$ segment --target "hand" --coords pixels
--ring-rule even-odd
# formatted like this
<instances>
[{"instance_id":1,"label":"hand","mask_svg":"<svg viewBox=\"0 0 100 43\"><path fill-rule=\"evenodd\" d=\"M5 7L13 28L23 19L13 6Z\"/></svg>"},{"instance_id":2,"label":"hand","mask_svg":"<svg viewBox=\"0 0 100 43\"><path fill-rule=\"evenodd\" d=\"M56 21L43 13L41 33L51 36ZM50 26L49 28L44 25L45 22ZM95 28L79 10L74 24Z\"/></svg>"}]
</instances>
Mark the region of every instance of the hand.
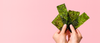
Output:
<instances>
[{"instance_id":1,"label":"hand","mask_svg":"<svg viewBox=\"0 0 100 43\"><path fill-rule=\"evenodd\" d=\"M68 43L79 43L81 41L82 37L82 36L78 29L75 30L73 26L71 25L70 24L70 28L72 32L73 33L69 32L68 35Z\"/></svg>"},{"instance_id":2,"label":"hand","mask_svg":"<svg viewBox=\"0 0 100 43\"><path fill-rule=\"evenodd\" d=\"M59 30L53 35L53 39L57 42L55 43L68 43L66 39L66 35L67 35L65 31L67 26L65 25L67 24L65 24L60 32L60 30Z\"/></svg>"},{"instance_id":3,"label":"hand","mask_svg":"<svg viewBox=\"0 0 100 43\"><path fill-rule=\"evenodd\" d=\"M67 24L65 24L60 32L60 30L59 30L53 35L53 39L57 42L55 43L79 43L81 41L82 37L82 36L78 29L75 30L73 26L71 25L70 24L70 28L72 32L72 33L68 30L65 32L67 26L65 25ZM68 42L66 38L66 37L68 34Z\"/></svg>"}]
</instances>

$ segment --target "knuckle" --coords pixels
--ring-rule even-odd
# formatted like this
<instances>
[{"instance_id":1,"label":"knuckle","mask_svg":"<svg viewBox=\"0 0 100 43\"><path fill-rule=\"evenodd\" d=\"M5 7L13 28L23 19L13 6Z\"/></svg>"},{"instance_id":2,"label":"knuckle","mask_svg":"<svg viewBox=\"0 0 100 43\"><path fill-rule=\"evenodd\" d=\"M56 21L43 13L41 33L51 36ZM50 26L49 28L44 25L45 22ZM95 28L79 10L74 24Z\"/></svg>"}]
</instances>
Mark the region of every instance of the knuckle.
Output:
<instances>
[{"instance_id":1,"label":"knuckle","mask_svg":"<svg viewBox=\"0 0 100 43\"><path fill-rule=\"evenodd\" d=\"M51 37L54 38L54 35Z\"/></svg>"},{"instance_id":2,"label":"knuckle","mask_svg":"<svg viewBox=\"0 0 100 43\"><path fill-rule=\"evenodd\" d=\"M55 34L51 37L54 38Z\"/></svg>"},{"instance_id":3,"label":"knuckle","mask_svg":"<svg viewBox=\"0 0 100 43\"><path fill-rule=\"evenodd\" d=\"M81 39L84 37L80 36Z\"/></svg>"},{"instance_id":4,"label":"knuckle","mask_svg":"<svg viewBox=\"0 0 100 43\"><path fill-rule=\"evenodd\" d=\"M80 38L82 38L82 35L79 35Z\"/></svg>"}]
</instances>

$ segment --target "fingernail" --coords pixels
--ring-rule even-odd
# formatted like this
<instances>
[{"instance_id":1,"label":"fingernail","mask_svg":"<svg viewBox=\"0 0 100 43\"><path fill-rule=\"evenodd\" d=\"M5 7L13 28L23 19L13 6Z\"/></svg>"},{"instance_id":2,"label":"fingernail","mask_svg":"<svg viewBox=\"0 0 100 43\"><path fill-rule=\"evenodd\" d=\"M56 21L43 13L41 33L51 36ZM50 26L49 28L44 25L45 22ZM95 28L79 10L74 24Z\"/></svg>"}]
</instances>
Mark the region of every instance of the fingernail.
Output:
<instances>
[{"instance_id":1,"label":"fingernail","mask_svg":"<svg viewBox=\"0 0 100 43\"><path fill-rule=\"evenodd\" d=\"M64 24L64 28L66 25L67 24Z\"/></svg>"},{"instance_id":2,"label":"fingernail","mask_svg":"<svg viewBox=\"0 0 100 43\"><path fill-rule=\"evenodd\" d=\"M70 27L72 27L72 24L70 24Z\"/></svg>"}]
</instances>

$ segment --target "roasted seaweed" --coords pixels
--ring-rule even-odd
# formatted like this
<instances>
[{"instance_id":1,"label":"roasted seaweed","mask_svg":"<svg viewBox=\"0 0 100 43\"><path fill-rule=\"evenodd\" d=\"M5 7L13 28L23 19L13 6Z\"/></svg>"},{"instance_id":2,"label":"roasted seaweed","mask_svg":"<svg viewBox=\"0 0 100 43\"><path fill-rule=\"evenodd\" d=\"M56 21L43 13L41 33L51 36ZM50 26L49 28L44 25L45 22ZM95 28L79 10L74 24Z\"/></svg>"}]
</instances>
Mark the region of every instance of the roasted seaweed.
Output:
<instances>
[{"instance_id":1,"label":"roasted seaweed","mask_svg":"<svg viewBox=\"0 0 100 43\"><path fill-rule=\"evenodd\" d=\"M65 30L69 29L71 32L69 25L72 24L76 30L79 26L81 26L87 19L88 21L89 17L85 12L79 16L80 12L71 10L67 11L67 9L65 5L66 4L60 4L62 5L58 5L57 8L59 13L56 18L52 21L52 25L53 23L57 28L61 30L64 24L67 24L67 29Z\"/></svg>"}]
</instances>

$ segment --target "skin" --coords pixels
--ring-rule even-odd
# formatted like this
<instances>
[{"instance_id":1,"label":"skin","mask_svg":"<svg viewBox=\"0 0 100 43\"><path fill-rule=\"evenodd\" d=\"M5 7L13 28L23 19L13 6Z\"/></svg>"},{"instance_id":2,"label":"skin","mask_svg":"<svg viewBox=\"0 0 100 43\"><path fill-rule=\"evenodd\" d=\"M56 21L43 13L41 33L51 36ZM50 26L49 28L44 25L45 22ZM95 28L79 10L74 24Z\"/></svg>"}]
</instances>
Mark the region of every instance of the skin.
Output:
<instances>
[{"instance_id":1,"label":"skin","mask_svg":"<svg viewBox=\"0 0 100 43\"><path fill-rule=\"evenodd\" d=\"M59 30L54 33L53 38L55 40L56 43L80 43L81 40L82 38L82 36L81 34L77 28L76 31L72 25L70 25L70 29L71 29L72 33L68 30L66 31L67 25L65 23L61 31ZM68 35L68 40L66 39L66 36ZM66 31L66 32L65 31Z\"/></svg>"}]
</instances>

